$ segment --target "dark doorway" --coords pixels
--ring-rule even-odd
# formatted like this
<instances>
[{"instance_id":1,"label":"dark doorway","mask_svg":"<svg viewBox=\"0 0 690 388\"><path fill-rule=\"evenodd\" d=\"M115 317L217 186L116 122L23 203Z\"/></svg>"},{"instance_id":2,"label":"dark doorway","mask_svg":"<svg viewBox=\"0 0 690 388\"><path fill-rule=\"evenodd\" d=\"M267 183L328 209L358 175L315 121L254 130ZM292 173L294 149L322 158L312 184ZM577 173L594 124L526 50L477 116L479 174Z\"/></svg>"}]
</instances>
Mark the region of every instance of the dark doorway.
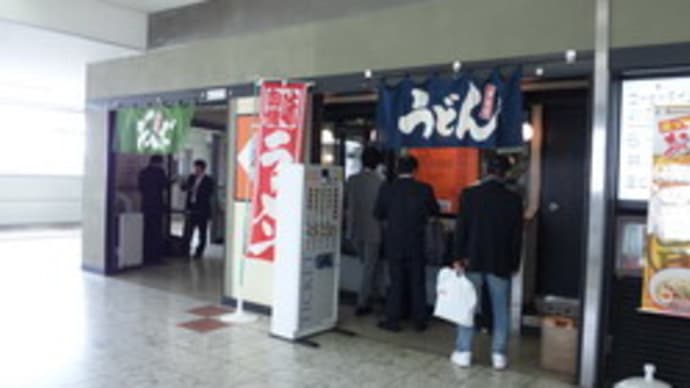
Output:
<instances>
[{"instance_id":1,"label":"dark doorway","mask_svg":"<svg viewBox=\"0 0 690 388\"><path fill-rule=\"evenodd\" d=\"M325 101L318 124L314 126L312 147L317 150L313 162L329 165L343 166L346 178L360 171L361 167L360 159L363 149L375 143L375 125L374 120L376 104L371 101L352 101L350 97L341 98L332 96Z\"/></svg>"},{"instance_id":2,"label":"dark doorway","mask_svg":"<svg viewBox=\"0 0 690 388\"><path fill-rule=\"evenodd\" d=\"M576 298L580 295L582 275L584 215L586 180L587 125L589 121L588 106L588 94L584 91L568 91L570 92L549 93L539 97L544 107L544 140L542 154L542 185L538 234L538 255L537 294Z\"/></svg>"},{"instance_id":3,"label":"dark doorway","mask_svg":"<svg viewBox=\"0 0 690 388\"><path fill-rule=\"evenodd\" d=\"M143 234L141 196L138 178L139 173L148 163L150 155L134 153L119 153L111 144L109 159L109 196L107 256L108 274L117 275L119 279L207 301L217 301L222 293L224 257L224 241L222 237L227 233L224 223L226 205L225 196L226 160L228 107L224 104L197 104L185 141L174 154L167 155L166 175L170 183L166 191L164 221L161 233L163 241L159 261L154 265L143 265ZM191 172L195 159L202 159L207 162L207 174L215 180L215 193L211 201L212 213L208 223L206 245L203 260L192 260L190 256L191 250L183 240L184 226L187 215L186 204L187 193L180 188ZM116 139L116 111L111 114L110 139ZM201 243L202 233L197 230L192 236L193 247Z\"/></svg>"}]
</instances>

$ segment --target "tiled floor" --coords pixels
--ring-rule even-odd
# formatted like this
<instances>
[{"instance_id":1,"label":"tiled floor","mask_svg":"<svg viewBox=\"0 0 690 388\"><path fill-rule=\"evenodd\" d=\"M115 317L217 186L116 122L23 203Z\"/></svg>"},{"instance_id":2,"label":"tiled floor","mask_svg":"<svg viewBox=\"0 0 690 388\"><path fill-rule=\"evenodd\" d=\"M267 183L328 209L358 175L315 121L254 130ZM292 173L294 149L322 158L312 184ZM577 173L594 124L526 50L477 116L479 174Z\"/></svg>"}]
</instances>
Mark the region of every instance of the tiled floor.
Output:
<instances>
[{"instance_id":1,"label":"tiled floor","mask_svg":"<svg viewBox=\"0 0 690 388\"><path fill-rule=\"evenodd\" d=\"M379 318L376 314L365 317L355 317L353 308L349 306L340 306L340 327L354 332L364 338L436 355L440 357L446 357L451 352L456 339L456 327L439 320L433 320L430 324L428 330L422 333L418 333L408 328L400 333L392 333L380 330L375 326ZM572 381L574 377L544 370L540 366L540 340L538 336L528 336L511 336L508 350L512 370L532 375L564 382ZM485 334L475 336L475 363L481 365L490 365L490 336Z\"/></svg>"},{"instance_id":2,"label":"tiled floor","mask_svg":"<svg viewBox=\"0 0 690 388\"><path fill-rule=\"evenodd\" d=\"M270 338L267 334L268 320L263 317L258 323L247 326L230 326L201 334L176 326L181 323L201 318L187 311L208 305L206 301L124 280L83 273L79 269L79 234L74 232L59 232L28 239L22 237L0 238L0 304L3 314L0 336L0 387L68 387L72 388L145 387L401 387L568 387L559 383L516 372L497 373L481 366L466 370L455 368L443 357L361 337L351 338L336 334L326 334L317 338L321 349L306 348Z\"/></svg>"},{"instance_id":3,"label":"tiled floor","mask_svg":"<svg viewBox=\"0 0 690 388\"><path fill-rule=\"evenodd\" d=\"M222 294L222 283L224 267L223 254L223 245L212 244L207 247L204 260L191 260L187 258L177 258L167 259L166 265L148 267L127 271L117 275L118 279L128 282L154 288L163 291L204 300L213 303L217 302Z\"/></svg>"},{"instance_id":4,"label":"tiled floor","mask_svg":"<svg viewBox=\"0 0 690 388\"><path fill-rule=\"evenodd\" d=\"M192 309L187 311L188 313L204 317L216 317L228 313L232 312L234 309L224 307L220 306L210 305L206 305L208 306L203 306Z\"/></svg>"}]
</instances>

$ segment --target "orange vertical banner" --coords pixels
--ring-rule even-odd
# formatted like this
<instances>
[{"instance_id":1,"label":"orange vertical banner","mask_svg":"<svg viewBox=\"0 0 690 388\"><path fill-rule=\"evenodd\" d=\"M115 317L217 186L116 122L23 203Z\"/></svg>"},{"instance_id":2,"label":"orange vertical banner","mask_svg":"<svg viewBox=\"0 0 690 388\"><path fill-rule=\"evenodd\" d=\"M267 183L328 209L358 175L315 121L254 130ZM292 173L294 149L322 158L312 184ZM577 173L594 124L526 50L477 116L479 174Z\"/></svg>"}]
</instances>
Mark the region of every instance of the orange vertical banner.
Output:
<instances>
[{"instance_id":1,"label":"orange vertical banner","mask_svg":"<svg viewBox=\"0 0 690 388\"><path fill-rule=\"evenodd\" d=\"M237 161L235 171L235 187L234 194L235 200L244 201L251 199L251 189L253 184L251 177L253 166L253 160L255 142L252 140L258 131L259 120L257 115L241 115L236 118L235 126L236 132L235 152L237 156Z\"/></svg>"}]
</instances>

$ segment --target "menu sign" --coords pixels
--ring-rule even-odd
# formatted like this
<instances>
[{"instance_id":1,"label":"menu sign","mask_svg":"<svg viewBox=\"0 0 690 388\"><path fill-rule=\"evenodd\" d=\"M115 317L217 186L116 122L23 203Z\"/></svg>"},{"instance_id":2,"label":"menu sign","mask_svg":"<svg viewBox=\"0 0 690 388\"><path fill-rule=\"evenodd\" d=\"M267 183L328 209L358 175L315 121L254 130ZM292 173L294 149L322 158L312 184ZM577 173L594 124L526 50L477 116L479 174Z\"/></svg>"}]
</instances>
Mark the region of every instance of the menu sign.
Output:
<instances>
[{"instance_id":1,"label":"menu sign","mask_svg":"<svg viewBox=\"0 0 690 388\"><path fill-rule=\"evenodd\" d=\"M664 78L629 80L624 81L622 87L622 102L620 114L620 120L621 132L620 137L618 198L622 200L639 201L649 200L652 165L653 143L653 125L655 117L655 105L667 105L690 104L690 77L680 78L673 78Z\"/></svg>"},{"instance_id":2,"label":"menu sign","mask_svg":"<svg viewBox=\"0 0 690 388\"><path fill-rule=\"evenodd\" d=\"M660 106L656 108L656 123L653 133L653 165L651 171L651 195L648 208L648 251L644 274L642 309L646 311L690 318L690 105L685 106Z\"/></svg>"}]
</instances>

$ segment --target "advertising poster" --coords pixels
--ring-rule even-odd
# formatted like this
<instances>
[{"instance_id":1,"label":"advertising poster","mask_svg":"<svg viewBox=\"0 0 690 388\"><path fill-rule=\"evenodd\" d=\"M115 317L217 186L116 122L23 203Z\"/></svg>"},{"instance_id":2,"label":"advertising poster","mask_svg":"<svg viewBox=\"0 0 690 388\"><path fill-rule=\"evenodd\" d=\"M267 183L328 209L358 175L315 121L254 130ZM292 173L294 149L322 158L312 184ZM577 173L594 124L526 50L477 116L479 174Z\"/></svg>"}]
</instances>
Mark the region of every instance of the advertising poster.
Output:
<instances>
[{"instance_id":1,"label":"advertising poster","mask_svg":"<svg viewBox=\"0 0 690 388\"><path fill-rule=\"evenodd\" d=\"M457 213L459 196L463 189L472 184L476 183L479 178L479 150L471 148L420 148L409 150L409 154L418 159L420 167L416 177L421 181L430 184L433 188L440 205L442 213L452 214Z\"/></svg>"},{"instance_id":2,"label":"advertising poster","mask_svg":"<svg viewBox=\"0 0 690 388\"><path fill-rule=\"evenodd\" d=\"M618 196L619 200L636 201L648 201L651 192L650 185L651 181L655 108L661 105L685 105L690 104L690 77L672 77L670 78L648 78L624 80L622 86L622 101L619 119L621 127L619 154L619 167Z\"/></svg>"},{"instance_id":3,"label":"advertising poster","mask_svg":"<svg viewBox=\"0 0 690 388\"><path fill-rule=\"evenodd\" d=\"M644 274L642 305L643 311L690 318L690 106L657 106L656 113L653 147L652 185L648 211L648 250Z\"/></svg>"},{"instance_id":4,"label":"advertising poster","mask_svg":"<svg viewBox=\"0 0 690 388\"><path fill-rule=\"evenodd\" d=\"M246 258L273 261L276 239L275 205L277 192L276 182L279 169L284 165L299 162L301 153L302 137L304 129L307 99L307 85L303 83L268 82L261 85L259 104L259 131L255 141L253 185L251 195L251 215L249 241L247 248Z\"/></svg>"},{"instance_id":5,"label":"advertising poster","mask_svg":"<svg viewBox=\"0 0 690 388\"><path fill-rule=\"evenodd\" d=\"M254 155L255 141L254 137L258 131L259 121L257 115L241 115L236 118L236 137L235 150L237 157L237 163L235 169L235 191L234 196L236 201L246 201L251 200L252 178Z\"/></svg>"}]
</instances>

